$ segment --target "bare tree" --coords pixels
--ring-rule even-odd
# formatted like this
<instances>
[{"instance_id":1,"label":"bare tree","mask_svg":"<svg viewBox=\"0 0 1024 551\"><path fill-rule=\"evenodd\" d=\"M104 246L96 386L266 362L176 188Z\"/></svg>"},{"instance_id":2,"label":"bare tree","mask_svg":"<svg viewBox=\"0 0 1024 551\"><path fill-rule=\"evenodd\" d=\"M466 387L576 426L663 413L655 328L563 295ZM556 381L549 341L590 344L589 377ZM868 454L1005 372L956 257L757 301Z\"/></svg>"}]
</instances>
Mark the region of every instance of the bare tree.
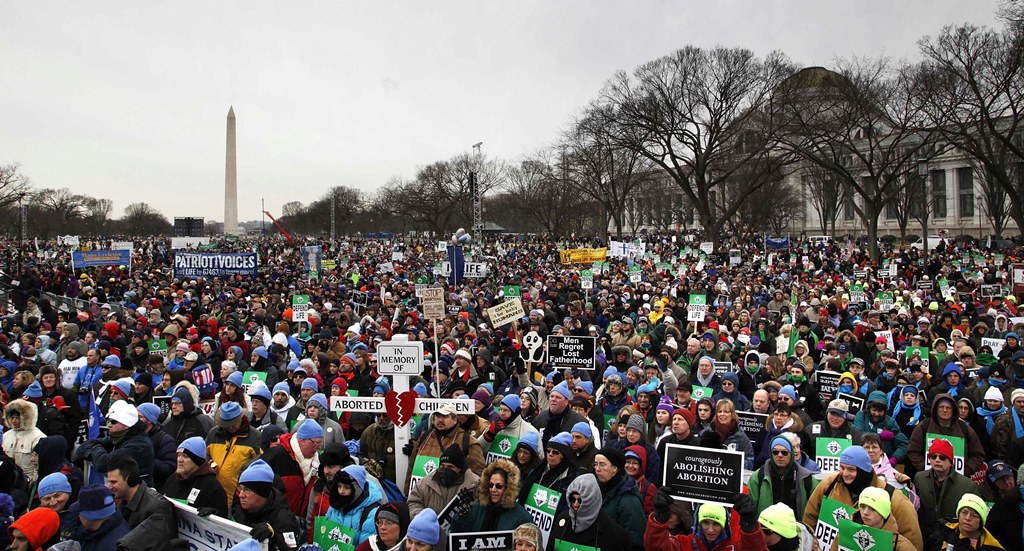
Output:
<instances>
[{"instance_id":1,"label":"bare tree","mask_svg":"<svg viewBox=\"0 0 1024 551\"><path fill-rule=\"evenodd\" d=\"M786 146L806 161L836 176L838 185L847 187L858 200L850 202L867 229L869 249L873 259L878 257L877 239L879 219L886 205L897 198L908 174L918 171L918 162L935 154L936 136L920 109L918 84L913 71L884 58L843 60L839 62L839 75L830 76L823 82L790 82L786 89L789 99L783 103L786 109L784 119L791 131L783 134Z\"/></svg>"},{"instance_id":2,"label":"bare tree","mask_svg":"<svg viewBox=\"0 0 1024 551\"><path fill-rule=\"evenodd\" d=\"M19 164L9 164L7 165L0 165L0 208L2 208L14 205L29 195L31 190L31 180L21 172Z\"/></svg>"},{"instance_id":3,"label":"bare tree","mask_svg":"<svg viewBox=\"0 0 1024 551\"><path fill-rule=\"evenodd\" d=\"M1024 88L1024 39L1017 25L1002 33L970 25L947 27L935 38L925 38L918 44L926 60L921 69L923 86L921 92L925 112L943 137L970 157L979 172L986 175L986 180L1000 187L1008 196L1010 216L1020 228L1024 228L1024 181L1020 177L1020 167L1024 161ZM1006 2L1007 7L1021 8L1020 2Z\"/></svg>"},{"instance_id":4,"label":"bare tree","mask_svg":"<svg viewBox=\"0 0 1024 551\"><path fill-rule=\"evenodd\" d=\"M86 204L89 198L85 196L72 193L67 187L58 189L43 189L35 193L34 201L44 208L54 220L58 226L58 231L65 231L73 221L83 218L86 212Z\"/></svg>"},{"instance_id":5,"label":"bare tree","mask_svg":"<svg viewBox=\"0 0 1024 551\"><path fill-rule=\"evenodd\" d=\"M504 188L513 200L506 205L521 217L533 220L547 233L554 236L566 235L585 210L581 208L584 203L583 196L565 182L565 178L558 178L559 167L553 166L550 158L552 151L545 150L524 159L519 163L508 168ZM564 164L565 157L561 156L562 173L567 175L568 167Z\"/></svg>"},{"instance_id":6,"label":"bare tree","mask_svg":"<svg viewBox=\"0 0 1024 551\"><path fill-rule=\"evenodd\" d=\"M139 202L130 204L126 207L124 216L120 221L122 232L129 235L166 235L174 228L165 216L146 203Z\"/></svg>"},{"instance_id":7,"label":"bare tree","mask_svg":"<svg viewBox=\"0 0 1024 551\"><path fill-rule=\"evenodd\" d=\"M286 203L282 205L281 216L284 217L290 216L294 216L301 213L303 209L302 203L298 201L292 201Z\"/></svg>"},{"instance_id":8,"label":"bare tree","mask_svg":"<svg viewBox=\"0 0 1024 551\"><path fill-rule=\"evenodd\" d=\"M997 178L986 175L982 180L981 187L981 208L983 213L992 225L994 234L1001 238L1012 216L1012 204L1005 190L998 182ZM1011 175L1017 182L1024 175L1020 174L1022 167L1019 165L1011 170Z\"/></svg>"},{"instance_id":9,"label":"bare tree","mask_svg":"<svg viewBox=\"0 0 1024 551\"><path fill-rule=\"evenodd\" d=\"M783 234L793 219L801 217L804 209L804 199L799 191L789 184L782 173L776 173L775 177L744 197L732 197L733 193L743 193L726 187L727 202L737 201L741 205L727 223L735 234L757 234L768 228L776 235ZM756 172L764 169L760 167L753 166L748 169Z\"/></svg>"},{"instance_id":10,"label":"bare tree","mask_svg":"<svg viewBox=\"0 0 1024 551\"><path fill-rule=\"evenodd\" d=\"M778 129L774 123L772 93L792 72L792 66L782 53L774 52L762 60L746 49L720 47L709 49L688 46L668 55L640 66L630 75L620 71L606 84L599 100L611 122L609 128L616 144L638 153L658 167L679 186L695 210L699 221L713 241L717 242L722 228L741 206L743 193L752 193L772 179L775 167L785 166L791 159L788 152L775 147ZM729 194L730 200L723 200L725 186L739 187L743 192ZM749 163L757 163L764 171L743 170Z\"/></svg>"},{"instance_id":11,"label":"bare tree","mask_svg":"<svg viewBox=\"0 0 1024 551\"><path fill-rule=\"evenodd\" d=\"M847 188L841 184L840 180L828 171L819 169L813 165L807 164L801 174L801 179L805 189L806 200L817 214L820 228L823 235L835 236L835 226L843 204L848 198Z\"/></svg>"}]
</instances>

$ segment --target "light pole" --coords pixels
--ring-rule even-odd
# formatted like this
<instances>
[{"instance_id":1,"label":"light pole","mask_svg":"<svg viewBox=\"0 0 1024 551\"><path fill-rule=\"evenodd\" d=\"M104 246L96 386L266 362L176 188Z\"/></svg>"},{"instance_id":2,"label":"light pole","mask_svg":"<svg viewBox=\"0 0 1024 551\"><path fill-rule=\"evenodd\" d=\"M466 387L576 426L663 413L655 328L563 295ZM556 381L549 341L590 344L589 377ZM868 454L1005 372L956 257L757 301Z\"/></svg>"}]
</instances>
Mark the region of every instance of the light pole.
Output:
<instances>
[{"instance_id":1,"label":"light pole","mask_svg":"<svg viewBox=\"0 0 1024 551\"><path fill-rule=\"evenodd\" d=\"M927 192L928 160L919 160L917 169L917 173L920 178L920 183L922 191L922 195L921 200L926 202L921 205L922 213L921 217L923 237L923 253L926 258L928 254L928 235L929 237L928 227L929 211L927 203L928 194Z\"/></svg>"},{"instance_id":2,"label":"light pole","mask_svg":"<svg viewBox=\"0 0 1024 551\"><path fill-rule=\"evenodd\" d=\"M470 180L473 204L473 232L481 241L484 237L483 232L482 209L482 198L483 192L479 181L477 175L481 165L481 148L483 141L475 143L472 147L474 151L474 170L470 172Z\"/></svg>"}]
</instances>

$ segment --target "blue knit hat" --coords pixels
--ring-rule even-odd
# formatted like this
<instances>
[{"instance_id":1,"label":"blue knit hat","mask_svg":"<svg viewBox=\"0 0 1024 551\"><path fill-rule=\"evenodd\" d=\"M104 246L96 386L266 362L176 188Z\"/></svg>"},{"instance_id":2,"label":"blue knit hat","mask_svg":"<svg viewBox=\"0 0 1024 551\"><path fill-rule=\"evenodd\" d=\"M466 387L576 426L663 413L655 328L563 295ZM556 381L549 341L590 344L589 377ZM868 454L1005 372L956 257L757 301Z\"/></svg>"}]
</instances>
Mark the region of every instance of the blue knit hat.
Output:
<instances>
[{"instance_id":1,"label":"blue knit hat","mask_svg":"<svg viewBox=\"0 0 1024 551\"><path fill-rule=\"evenodd\" d=\"M589 439L593 438L593 433L591 429L590 424L586 422L577 422L571 429L570 433L578 433L584 436Z\"/></svg>"},{"instance_id":2,"label":"blue knit hat","mask_svg":"<svg viewBox=\"0 0 1024 551\"><path fill-rule=\"evenodd\" d=\"M232 551L259 551L262 549L259 542L251 538L248 538L244 540L237 543L231 547Z\"/></svg>"},{"instance_id":3,"label":"blue knit hat","mask_svg":"<svg viewBox=\"0 0 1024 551\"><path fill-rule=\"evenodd\" d=\"M568 432L560 432L555 436L550 439L549 444L559 444L563 445L567 447L571 447L572 441L572 435Z\"/></svg>"},{"instance_id":4,"label":"blue knit hat","mask_svg":"<svg viewBox=\"0 0 1024 551\"><path fill-rule=\"evenodd\" d=\"M425 397L428 395L428 391L427 387L423 382L419 382L414 386L413 390L421 397Z\"/></svg>"},{"instance_id":5,"label":"blue knit hat","mask_svg":"<svg viewBox=\"0 0 1024 551\"><path fill-rule=\"evenodd\" d=\"M267 349L261 346L253 349L252 354L258 356L262 358L267 359L269 355Z\"/></svg>"},{"instance_id":6,"label":"blue knit hat","mask_svg":"<svg viewBox=\"0 0 1024 551\"><path fill-rule=\"evenodd\" d=\"M37 496L41 498L56 492L64 492L70 494L73 490L67 478L63 473L56 472L46 476L38 482Z\"/></svg>"},{"instance_id":7,"label":"blue knit hat","mask_svg":"<svg viewBox=\"0 0 1024 551\"><path fill-rule=\"evenodd\" d=\"M250 464L240 476L238 482L242 484L254 482L258 482L273 483L274 479L274 471L264 460L258 459Z\"/></svg>"},{"instance_id":8,"label":"blue knit hat","mask_svg":"<svg viewBox=\"0 0 1024 551\"><path fill-rule=\"evenodd\" d=\"M294 370L300 366L300 361L297 359L293 359L288 363L287 367L287 371L290 372L294 371Z\"/></svg>"},{"instance_id":9,"label":"blue knit hat","mask_svg":"<svg viewBox=\"0 0 1024 551\"><path fill-rule=\"evenodd\" d=\"M118 379L113 382L112 386L122 393L126 397L131 396L131 392L134 385L134 381L129 378L121 378L123 379Z\"/></svg>"},{"instance_id":10,"label":"blue knit hat","mask_svg":"<svg viewBox=\"0 0 1024 551\"><path fill-rule=\"evenodd\" d=\"M406 536L414 540L431 545L436 545L440 538L440 531L437 514L431 508L425 508L413 518L409 525Z\"/></svg>"},{"instance_id":11,"label":"blue knit hat","mask_svg":"<svg viewBox=\"0 0 1024 551\"><path fill-rule=\"evenodd\" d=\"M233 384L237 387L242 387L243 383L243 374L239 371L235 371L229 375L226 382L229 382Z\"/></svg>"},{"instance_id":12,"label":"blue knit hat","mask_svg":"<svg viewBox=\"0 0 1024 551\"><path fill-rule=\"evenodd\" d=\"M594 386L592 382L588 381L584 381L577 384L576 386L583 389L588 396L592 396L594 392Z\"/></svg>"},{"instance_id":13,"label":"blue knit hat","mask_svg":"<svg viewBox=\"0 0 1024 551\"><path fill-rule=\"evenodd\" d=\"M784 385L779 391L779 395L785 395L790 397L794 402L798 401L797 393L793 385Z\"/></svg>"},{"instance_id":14,"label":"blue knit hat","mask_svg":"<svg viewBox=\"0 0 1024 551\"><path fill-rule=\"evenodd\" d=\"M184 451L197 465L201 465L205 463L207 455L207 447L205 441L202 437L196 436L185 439L177 448L178 451Z\"/></svg>"},{"instance_id":15,"label":"blue knit hat","mask_svg":"<svg viewBox=\"0 0 1024 551\"><path fill-rule=\"evenodd\" d=\"M842 452L840 459L840 464L845 464L854 466L859 470L867 472L871 472L873 469L871 460L868 454L862 446L851 446Z\"/></svg>"},{"instance_id":16,"label":"blue knit hat","mask_svg":"<svg viewBox=\"0 0 1024 551\"><path fill-rule=\"evenodd\" d=\"M114 498L109 490L105 485L99 484L92 484L84 486L80 491L77 504L79 508L79 515L89 521L97 521L106 519L116 514L116 507Z\"/></svg>"},{"instance_id":17,"label":"blue knit hat","mask_svg":"<svg viewBox=\"0 0 1024 551\"><path fill-rule=\"evenodd\" d=\"M733 382L734 388L738 388L738 384L739 380L737 374L733 372L726 372L721 377L723 381L728 381Z\"/></svg>"},{"instance_id":18,"label":"blue knit hat","mask_svg":"<svg viewBox=\"0 0 1024 551\"><path fill-rule=\"evenodd\" d=\"M102 366L107 366L119 369L121 368L121 363L119 357L111 354L105 357L101 363Z\"/></svg>"},{"instance_id":19,"label":"blue knit hat","mask_svg":"<svg viewBox=\"0 0 1024 551\"><path fill-rule=\"evenodd\" d=\"M288 382L282 381L274 385L272 393L277 394L275 393L282 392L286 394L290 394L290 388Z\"/></svg>"},{"instance_id":20,"label":"blue knit hat","mask_svg":"<svg viewBox=\"0 0 1024 551\"><path fill-rule=\"evenodd\" d=\"M41 384L37 381L33 381L26 389L23 393L23 396L27 398L42 398L43 394Z\"/></svg>"},{"instance_id":21,"label":"blue knit hat","mask_svg":"<svg viewBox=\"0 0 1024 551\"><path fill-rule=\"evenodd\" d=\"M260 384L255 384L250 387L250 396L256 398L256 397L261 398L269 404L272 399L271 391L268 389L266 385Z\"/></svg>"},{"instance_id":22,"label":"blue knit hat","mask_svg":"<svg viewBox=\"0 0 1024 551\"><path fill-rule=\"evenodd\" d=\"M780 445L784 447L791 453L793 452L793 448L792 444L789 439L784 436L780 434L772 439L770 443L769 450L773 449L776 445Z\"/></svg>"},{"instance_id":23,"label":"blue knit hat","mask_svg":"<svg viewBox=\"0 0 1024 551\"><path fill-rule=\"evenodd\" d=\"M306 419L298 428L295 434L300 439L310 439L323 438L324 432L323 428L314 420L310 419Z\"/></svg>"},{"instance_id":24,"label":"blue knit hat","mask_svg":"<svg viewBox=\"0 0 1024 551\"><path fill-rule=\"evenodd\" d=\"M222 404L219 411L219 418L221 421L228 422L238 418L242 414L242 410L240 406L237 402L229 401Z\"/></svg>"},{"instance_id":25,"label":"blue knit hat","mask_svg":"<svg viewBox=\"0 0 1024 551\"><path fill-rule=\"evenodd\" d=\"M521 408L521 400L517 395L513 394L509 394L502 399L500 403L504 405L514 412L519 412Z\"/></svg>"},{"instance_id":26,"label":"blue knit hat","mask_svg":"<svg viewBox=\"0 0 1024 551\"><path fill-rule=\"evenodd\" d=\"M570 400L572 398L572 394L569 390L567 383L564 381L557 385L552 389L552 393L558 393L564 396L566 400Z\"/></svg>"},{"instance_id":27,"label":"blue knit hat","mask_svg":"<svg viewBox=\"0 0 1024 551\"><path fill-rule=\"evenodd\" d=\"M307 403L307 407L314 404L325 410L327 409L327 401L325 396L321 393L317 393L310 397Z\"/></svg>"},{"instance_id":28,"label":"blue knit hat","mask_svg":"<svg viewBox=\"0 0 1024 551\"><path fill-rule=\"evenodd\" d=\"M301 385L301 389L311 389L316 393L319 389L318 381L314 377L309 377L304 379Z\"/></svg>"},{"instance_id":29,"label":"blue knit hat","mask_svg":"<svg viewBox=\"0 0 1024 551\"><path fill-rule=\"evenodd\" d=\"M146 402L137 407L139 414L146 418L151 424L157 424L161 412L159 406L150 402Z\"/></svg>"},{"instance_id":30,"label":"blue knit hat","mask_svg":"<svg viewBox=\"0 0 1024 551\"><path fill-rule=\"evenodd\" d=\"M525 432L520 439L516 447L527 447L532 450L535 454L539 453L540 447L538 433L532 432Z\"/></svg>"},{"instance_id":31,"label":"blue knit hat","mask_svg":"<svg viewBox=\"0 0 1024 551\"><path fill-rule=\"evenodd\" d=\"M603 378L607 379L609 377L619 372L615 366L610 366L604 371L603 376Z\"/></svg>"}]
</instances>

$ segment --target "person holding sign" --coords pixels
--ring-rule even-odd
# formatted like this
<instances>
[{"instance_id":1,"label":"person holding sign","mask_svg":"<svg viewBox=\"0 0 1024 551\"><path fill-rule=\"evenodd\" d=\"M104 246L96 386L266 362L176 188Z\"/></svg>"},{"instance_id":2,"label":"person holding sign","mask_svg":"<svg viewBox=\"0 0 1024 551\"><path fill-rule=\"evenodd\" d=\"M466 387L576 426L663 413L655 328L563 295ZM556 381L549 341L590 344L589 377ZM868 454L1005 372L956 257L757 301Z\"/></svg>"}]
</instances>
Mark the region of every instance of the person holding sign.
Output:
<instances>
[{"instance_id":1,"label":"person holding sign","mask_svg":"<svg viewBox=\"0 0 1024 551\"><path fill-rule=\"evenodd\" d=\"M793 510L783 503L777 503L762 511L758 519L767 549L771 551L811 551L817 543L814 537L807 528L796 520Z\"/></svg>"},{"instance_id":2,"label":"person holding sign","mask_svg":"<svg viewBox=\"0 0 1024 551\"><path fill-rule=\"evenodd\" d=\"M886 531L892 534L892 542L879 543L879 549L891 549L895 551L916 551L916 549L908 539L900 534L900 528L895 518L891 513L891 503L888 492L881 488L869 487L862 492L851 524L840 523L839 536L833 544L833 551L837 550L847 534L844 530L847 526L862 524L868 527ZM850 539L856 541L853 534L849 534Z\"/></svg>"},{"instance_id":3,"label":"person holding sign","mask_svg":"<svg viewBox=\"0 0 1024 551\"><path fill-rule=\"evenodd\" d=\"M474 503L470 512L454 520L451 527L452 532L482 532L513 530L522 524L532 522L532 517L516 500L520 494L521 480L518 468L507 459L497 459L486 466L481 477L478 492L478 501Z\"/></svg>"},{"instance_id":4,"label":"person holding sign","mask_svg":"<svg viewBox=\"0 0 1024 551\"><path fill-rule=\"evenodd\" d=\"M795 462L793 446L787 437L779 435L771 439L769 449L772 457L753 473L748 482L749 494L760 512L775 503L783 503L802 517L808 500L817 482L812 473Z\"/></svg>"},{"instance_id":5,"label":"person holding sign","mask_svg":"<svg viewBox=\"0 0 1024 551\"><path fill-rule=\"evenodd\" d=\"M330 506L325 517L330 520L354 531L354 544L358 545L375 535L375 513L380 504L385 500L384 492L378 483L368 480L365 468L358 465L349 465L334 475L328 484L328 491Z\"/></svg>"},{"instance_id":6,"label":"person holding sign","mask_svg":"<svg viewBox=\"0 0 1024 551\"><path fill-rule=\"evenodd\" d=\"M1004 548L985 526L988 515L988 507L984 500L975 494L965 494L957 504L957 513L956 522L947 522L930 541L926 551L1002 551Z\"/></svg>"},{"instance_id":7,"label":"person holding sign","mask_svg":"<svg viewBox=\"0 0 1024 551\"><path fill-rule=\"evenodd\" d=\"M955 402L948 394L943 393L937 396L931 407L931 417L923 420L916 426L911 436L908 447L907 456L914 468L918 471L925 470L926 442L930 435L955 437L964 439L965 465L963 474L969 476L976 472L984 462L986 458L986 454L978 435L965 421L959 419ZM901 420L896 416L897 421Z\"/></svg>"},{"instance_id":8,"label":"person holding sign","mask_svg":"<svg viewBox=\"0 0 1024 551\"><path fill-rule=\"evenodd\" d=\"M803 516L803 523L809 528L818 526L823 501L827 498L852 508L867 487L886 488L886 482L875 475L869 454L861 446L853 445L844 450L840 458L839 471L824 478L813 491ZM894 491L891 496L892 510L902 534L908 538L916 549L923 549L923 539L921 529L917 521L917 513L913 505L901 491Z\"/></svg>"},{"instance_id":9,"label":"person holding sign","mask_svg":"<svg viewBox=\"0 0 1024 551\"><path fill-rule=\"evenodd\" d=\"M694 515L696 526L693 534L671 536L668 531L667 524L672 498L663 487L655 498L655 509L649 518L648 527L644 535L645 549L649 551L725 551L730 550L751 551L767 549L763 533L758 523L757 508L748 496L741 494L735 497L733 511L728 510L718 503L702 503L698 505Z\"/></svg>"},{"instance_id":10,"label":"person holding sign","mask_svg":"<svg viewBox=\"0 0 1024 551\"><path fill-rule=\"evenodd\" d=\"M947 440L935 437L928 451L929 469L917 473L914 478L914 484L921 502L919 513L919 522L926 539L940 527L941 519L954 517L956 513L955 505L964 494L979 491L972 480L956 472L953 467L954 456L953 445Z\"/></svg>"},{"instance_id":11,"label":"person holding sign","mask_svg":"<svg viewBox=\"0 0 1024 551\"><path fill-rule=\"evenodd\" d=\"M298 549L298 533L297 516L289 511L287 498L274 485L275 472L265 461L258 459L250 464L238 479L238 502L232 513L235 521L251 528L250 536L258 541L268 541L268 551L280 551Z\"/></svg>"},{"instance_id":12,"label":"person holding sign","mask_svg":"<svg viewBox=\"0 0 1024 551\"><path fill-rule=\"evenodd\" d=\"M641 499L637 490L635 481L625 473L625 456L623 451L606 445L595 458L594 473L600 487L604 502L602 509L610 518L627 532L633 549L641 549L644 542L645 518Z\"/></svg>"},{"instance_id":13,"label":"person holding sign","mask_svg":"<svg viewBox=\"0 0 1024 551\"><path fill-rule=\"evenodd\" d=\"M547 551L576 548L581 549L588 548L624 551L630 548L629 536L602 508L602 500L601 491L597 480L593 474L587 474L574 479L567 489L564 498L568 507L556 515L553 524L546 547ZM560 543L571 544L571 547L561 547Z\"/></svg>"}]
</instances>

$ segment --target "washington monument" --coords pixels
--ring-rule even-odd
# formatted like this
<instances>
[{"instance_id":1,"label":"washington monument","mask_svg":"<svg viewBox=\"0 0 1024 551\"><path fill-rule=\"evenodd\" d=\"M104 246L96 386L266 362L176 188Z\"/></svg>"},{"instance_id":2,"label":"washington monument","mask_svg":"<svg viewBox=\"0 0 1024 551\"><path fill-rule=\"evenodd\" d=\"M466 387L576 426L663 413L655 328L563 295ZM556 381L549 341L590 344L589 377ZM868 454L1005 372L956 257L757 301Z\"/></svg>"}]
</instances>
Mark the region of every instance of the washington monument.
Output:
<instances>
[{"instance_id":1,"label":"washington monument","mask_svg":"<svg viewBox=\"0 0 1024 551\"><path fill-rule=\"evenodd\" d=\"M226 235L233 235L238 234L237 187L236 154L236 139L235 116L232 105L227 115L226 144L225 189L224 214L224 231Z\"/></svg>"}]
</instances>

